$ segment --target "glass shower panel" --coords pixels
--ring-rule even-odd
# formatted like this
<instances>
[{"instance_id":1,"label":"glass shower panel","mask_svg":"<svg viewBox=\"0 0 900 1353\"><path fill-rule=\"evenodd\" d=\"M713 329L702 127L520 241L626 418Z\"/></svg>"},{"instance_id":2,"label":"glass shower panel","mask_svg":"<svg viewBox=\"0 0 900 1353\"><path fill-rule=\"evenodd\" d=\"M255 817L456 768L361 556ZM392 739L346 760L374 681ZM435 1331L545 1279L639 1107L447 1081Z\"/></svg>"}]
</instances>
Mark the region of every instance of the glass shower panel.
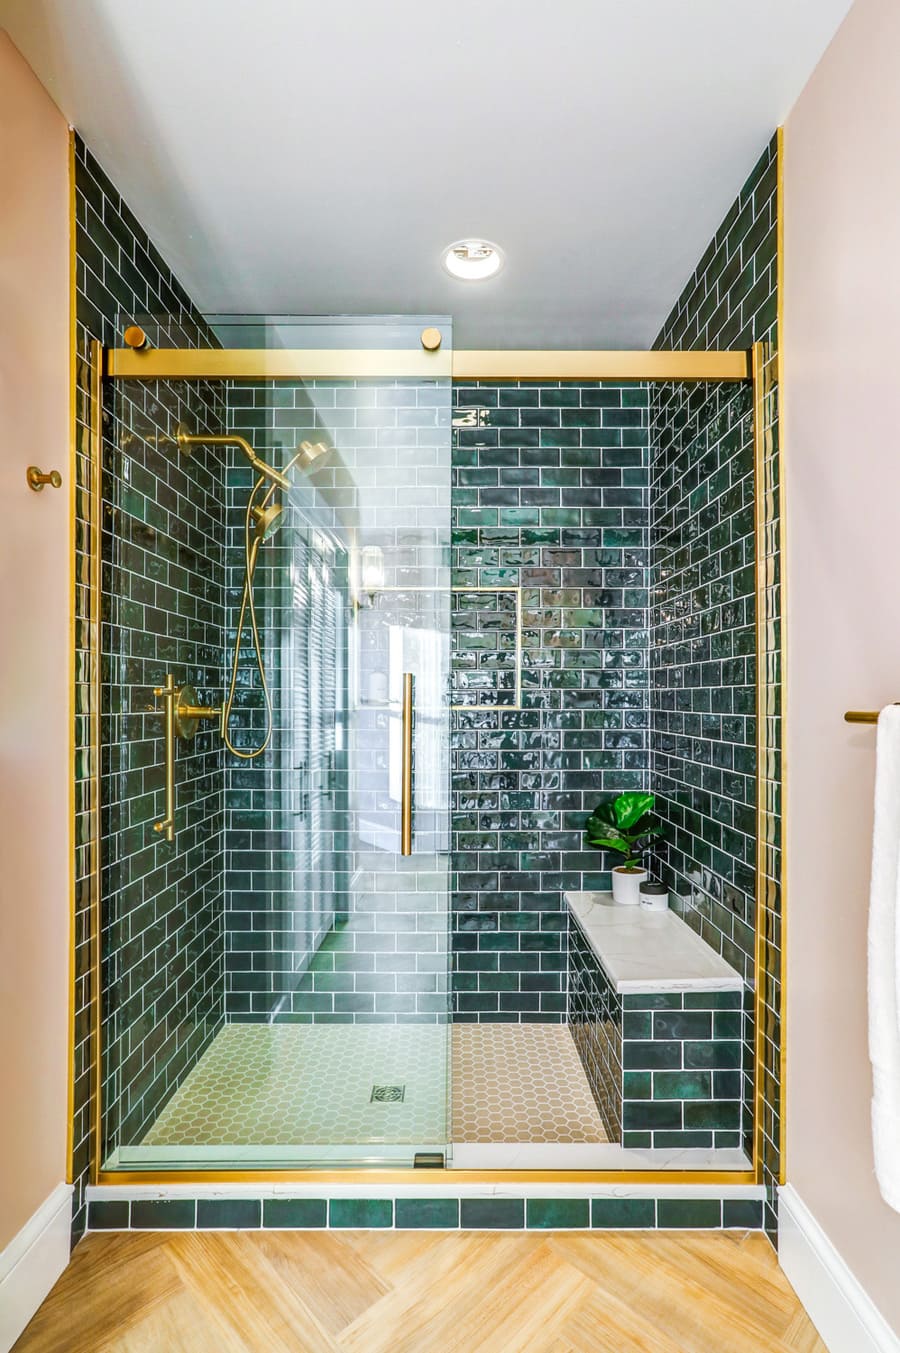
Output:
<instances>
[{"instance_id":1,"label":"glass shower panel","mask_svg":"<svg viewBox=\"0 0 900 1353\"><path fill-rule=\"evenodd\" d=\"M145 792L135 798L132 782L105 778L106 811L140 856L140 874L117 847L109 857L104 933L106 969L104 1076L117 1093L103 1097L107 1168L412 1163L416 1153L448 1151L450 907L449 903L450 329L445 321L210 319L209 347L236 350L228 378L117 381L111 395L112 433L104 477L107 519L105 597L119 619L104 689L115 765L142 760ZM174 690L174 830L154 831L166 811L164 694L168 677ZM419 338L426 322L442 329L441 359L428 370ZM143 1078L140 1106L131 1116L121 1111L136 1076ZM264 356L274 351L296 374L269 377ZM203 706L210 718L183 715Z\"/></svg>"}]
</instances>

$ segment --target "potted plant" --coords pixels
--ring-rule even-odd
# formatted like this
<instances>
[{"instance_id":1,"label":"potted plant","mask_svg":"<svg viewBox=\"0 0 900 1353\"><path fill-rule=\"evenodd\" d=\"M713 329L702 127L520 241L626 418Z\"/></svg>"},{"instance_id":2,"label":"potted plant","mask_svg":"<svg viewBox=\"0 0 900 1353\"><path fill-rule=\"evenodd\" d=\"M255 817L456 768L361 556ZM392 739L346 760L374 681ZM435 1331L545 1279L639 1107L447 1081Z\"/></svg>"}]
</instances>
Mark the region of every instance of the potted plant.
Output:
<instances>
[{"instance_id":1,"label":"potted plant","mask_svg":"<svg viewBox=\"0 0 900 1353\"><path fill-rule=\"evenodd\" d=\"M640 898L640 886L649 876L641 858L653 837L658 836L662 830L653 817L652 811L655 805L655 797L652 793L636 792L625 792L598 804L587 821L585 829L587 843L592 847L617 852L624 856L624 861L612 869L612 894L615 902L627 905L638 905Z\"/></svg>"}]
</instances>

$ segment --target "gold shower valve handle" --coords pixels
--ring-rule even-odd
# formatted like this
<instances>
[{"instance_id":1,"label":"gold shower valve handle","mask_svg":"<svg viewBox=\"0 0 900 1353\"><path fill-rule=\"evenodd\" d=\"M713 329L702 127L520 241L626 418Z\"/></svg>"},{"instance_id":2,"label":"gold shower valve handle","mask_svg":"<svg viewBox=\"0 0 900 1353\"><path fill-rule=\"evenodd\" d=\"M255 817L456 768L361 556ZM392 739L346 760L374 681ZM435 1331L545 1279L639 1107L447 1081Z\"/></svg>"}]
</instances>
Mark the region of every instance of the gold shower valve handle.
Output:
<instances>
[{"instance_id":1,"label":"gold shower valve handle","mask_svg":"<svg viewBox=\"0 0 900 1353\"><path fill-rule=\"evenodd\" d=\"M61 488L62 480L61 474L56 470L46 473L42 472L39 467L32 465L27 468L26 477L29 487L36 492L42 491L44 486L48 484L54 488Z\"/></svg>"},{"instance_id":2,"label":"gold shower valve handle","mask_svg":"<svg viewBox=\"0 0 900 1353\"><path fill-rule=\"evenodd\" d=\"M440 348L442 341L441 331L436 327L427 327L420 333L420 341L423 348L427 351L432 352L436 351Z\"/></svg>"},{"instance_id":3,"label":"gold shower valve handle","mask_svg":"<svg viewBox=\"0 0 900 1353\"><path fill-rule=\"evenodd\" d=\"M221 707L214 707L195 705L186 705L180 704L177 711L180 718L214 718L218 719L221 715Z\"/></svg>"}]
</instances>

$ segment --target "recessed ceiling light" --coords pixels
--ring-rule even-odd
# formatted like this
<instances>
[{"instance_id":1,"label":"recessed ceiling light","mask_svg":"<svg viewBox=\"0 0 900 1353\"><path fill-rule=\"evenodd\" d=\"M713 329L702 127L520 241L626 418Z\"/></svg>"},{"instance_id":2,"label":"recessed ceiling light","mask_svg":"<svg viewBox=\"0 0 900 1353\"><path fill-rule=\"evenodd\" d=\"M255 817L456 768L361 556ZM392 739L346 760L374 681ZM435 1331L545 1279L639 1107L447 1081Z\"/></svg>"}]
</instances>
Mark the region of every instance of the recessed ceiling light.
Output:
<instances>
[{"instance_id":1,"label":"recessed ceiling light","mask_svg":"<svg viewBox=\"0 0 900 1353\"><path fill-rule=\"evenodd\" d=\"M465 239L452 244L444 253L442 260L445 270L453 276L463 280L484 280L496 274L503 265L503 255L497 246L487 241L476 239Z\"/></svg>"}]
</instances>

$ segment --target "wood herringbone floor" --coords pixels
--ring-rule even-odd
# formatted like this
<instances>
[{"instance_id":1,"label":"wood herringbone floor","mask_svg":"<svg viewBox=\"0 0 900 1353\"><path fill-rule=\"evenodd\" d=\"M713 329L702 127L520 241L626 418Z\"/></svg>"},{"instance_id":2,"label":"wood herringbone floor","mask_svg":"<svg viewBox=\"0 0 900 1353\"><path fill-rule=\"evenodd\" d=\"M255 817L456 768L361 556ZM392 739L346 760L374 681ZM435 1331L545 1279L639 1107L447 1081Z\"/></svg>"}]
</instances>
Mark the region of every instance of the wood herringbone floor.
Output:
<instances>
[{"instance_id":1,"label":"wood herringbone floor","mask_svg":"<svg viewBox=\"0 0 900 1353\"><path fill-rule=\"evenodd\" d=\"M76 1248L72 1263L16 1345L14 1353L286 1353L346 1350L350 1353L520 1353L827 1353L760 1234L722 1233L573 1233L293 1232L259 1231L236 1233L203 1232L91 1235Z\"/></svg>"}]
</instances>

